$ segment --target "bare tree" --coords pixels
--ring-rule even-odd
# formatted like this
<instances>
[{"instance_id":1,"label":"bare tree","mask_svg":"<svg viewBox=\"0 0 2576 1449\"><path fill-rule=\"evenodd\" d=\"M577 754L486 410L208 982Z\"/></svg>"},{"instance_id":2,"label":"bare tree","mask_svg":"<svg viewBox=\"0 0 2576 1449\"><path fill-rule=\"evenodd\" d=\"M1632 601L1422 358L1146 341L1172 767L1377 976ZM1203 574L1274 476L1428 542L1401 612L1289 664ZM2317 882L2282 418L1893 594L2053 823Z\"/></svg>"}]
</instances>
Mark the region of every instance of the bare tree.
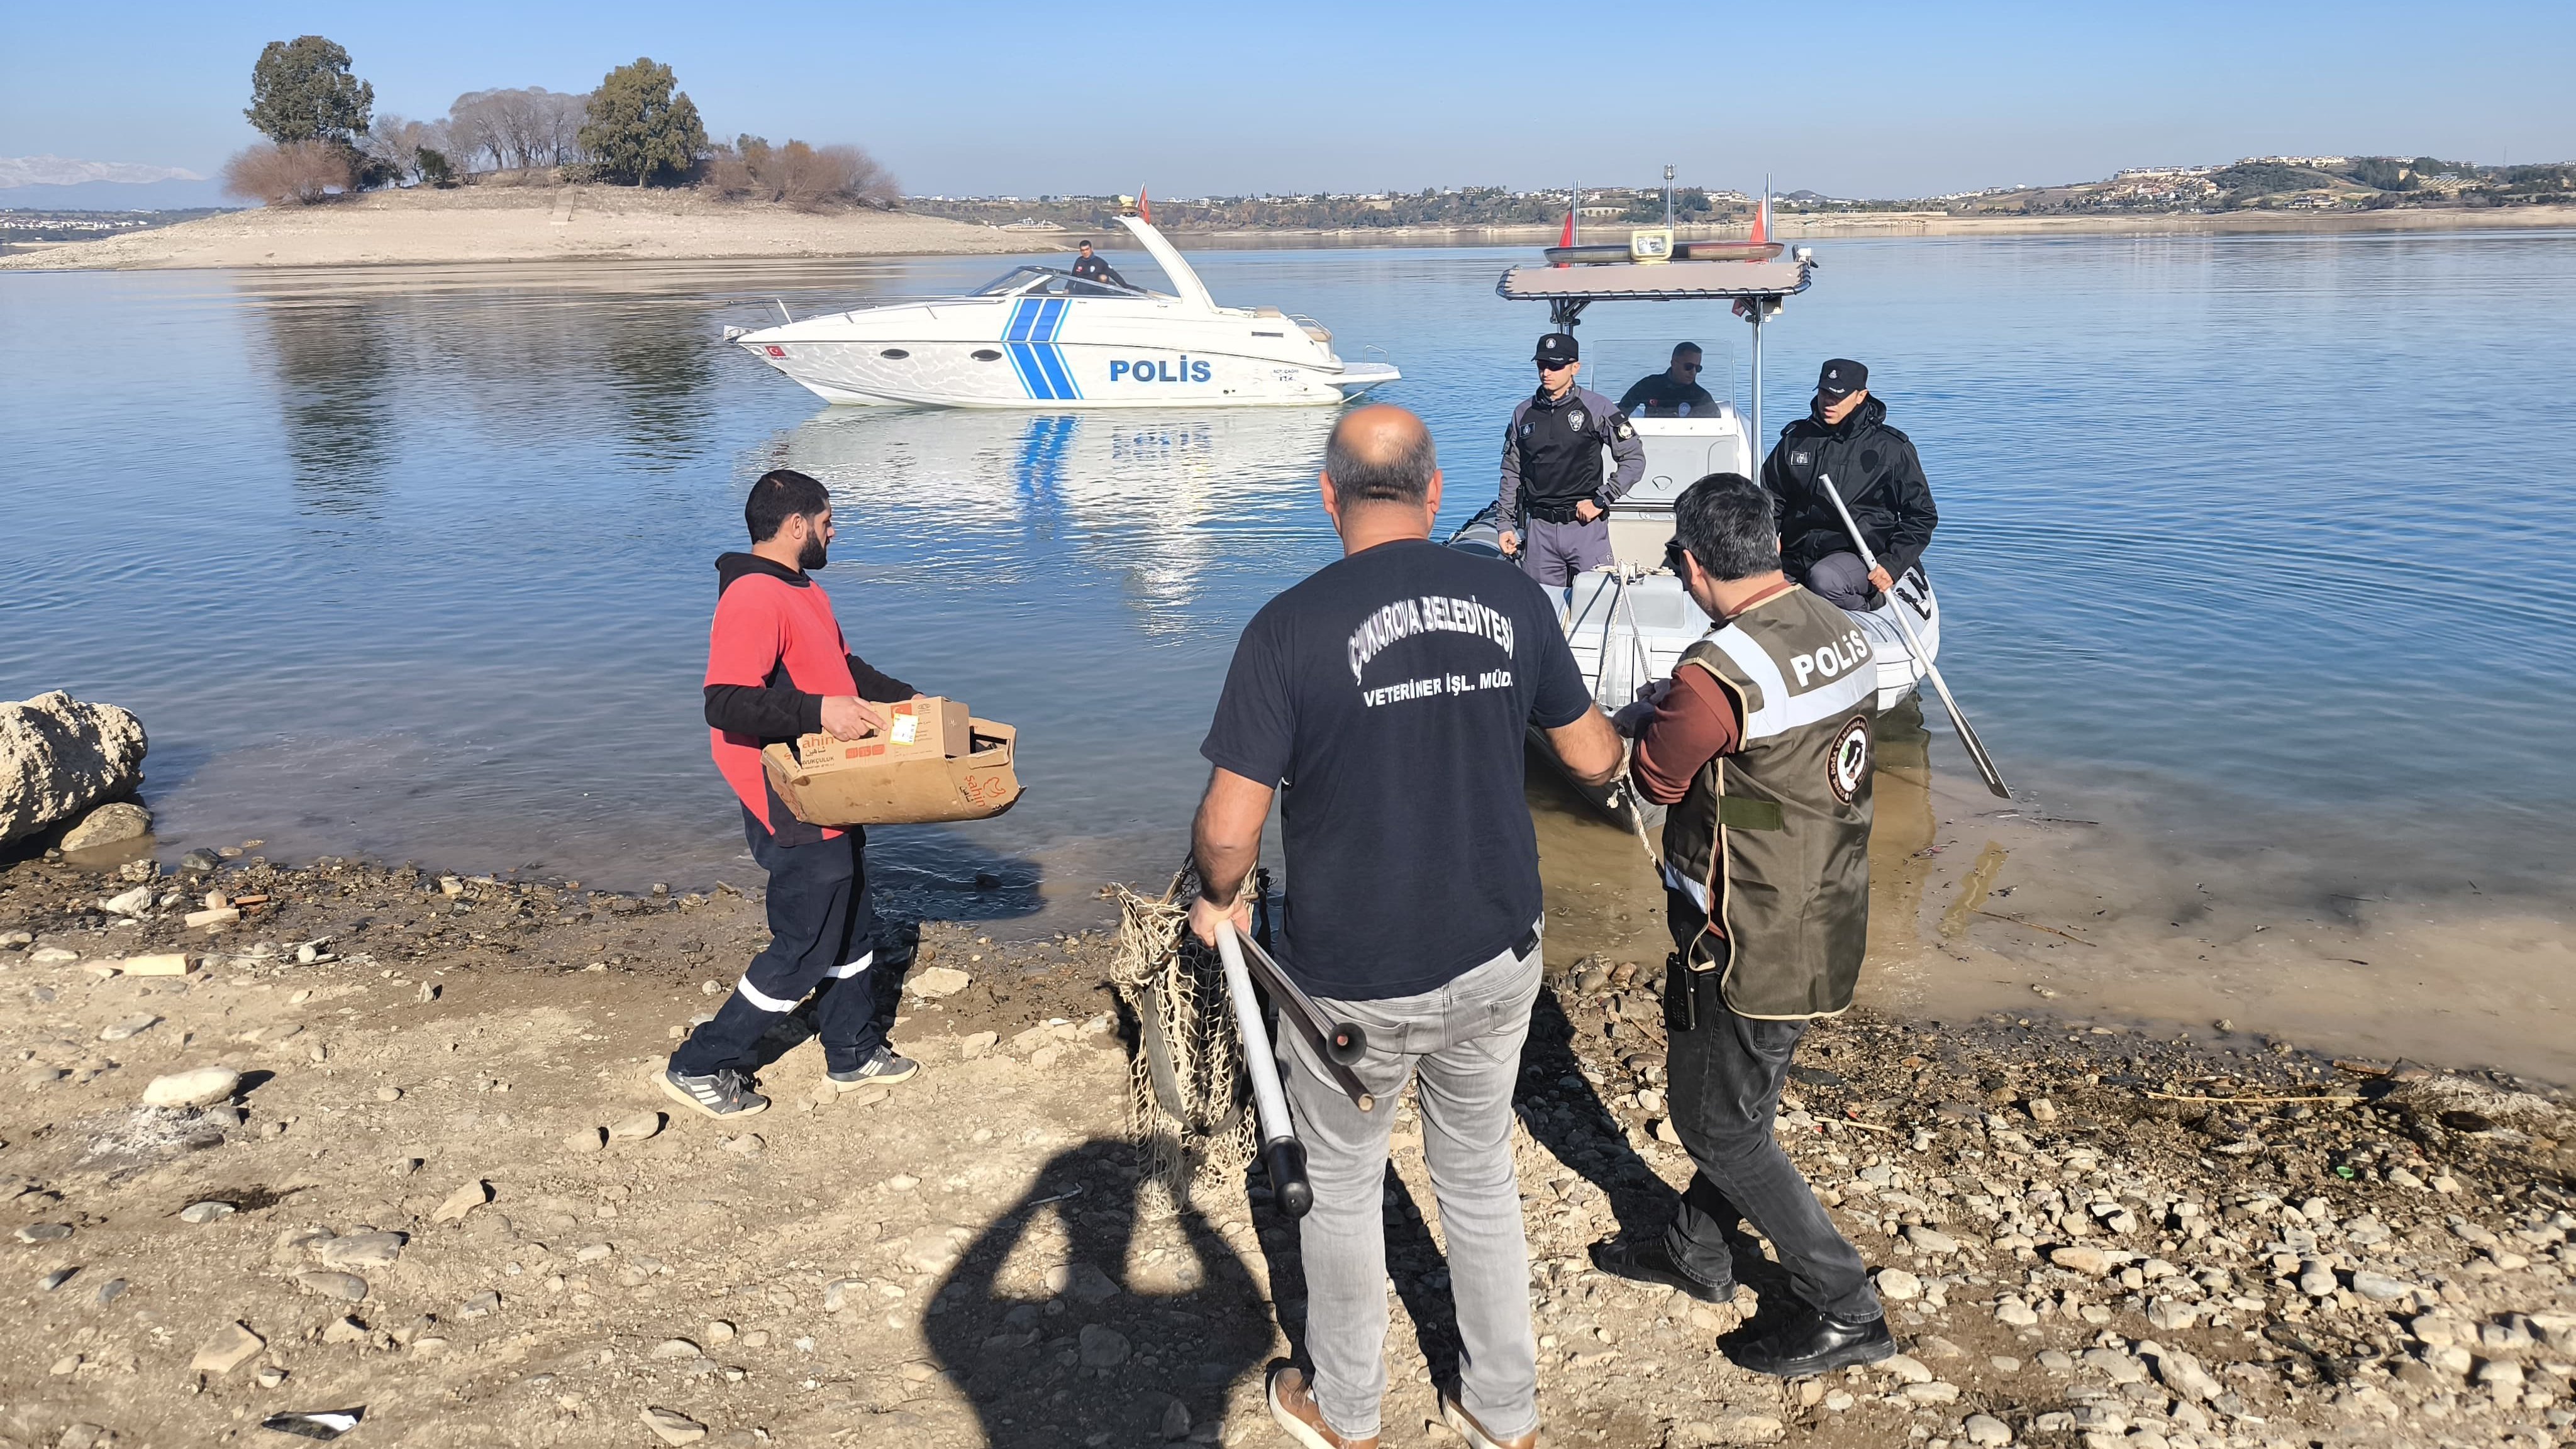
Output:
<instances>
[{"instance_id":1,"label":"bare tree","mask_svg":"<svg viewBox=\"0 0 2576 1449\"><path fill-rule=\"evenodd\" d=\"M361 142L360 152L390 167L398 183L416 184L421 178L420 154L424 149L443 150L443 138L440 126L388 114L376 117Z\"/></svg>"},{"instance_id":2,"label":"bare tree","mask_svg":"<svg viewBox=\"0 0 2576 1449\"><path fill-rule=\"evenodd\" d=\"M738 143L712 143L698 185L717 199L730 201L750 199L761 192L761 185L745 158L745 149L759 138L744 135Z\"/></svg>"},{"instance_id":3,"label":"bare tree","mask_svg":"<svg viewBox=\"0 0 2576 1449\"><path fill-rule=\"evenodd\" d=\"M795 139L774 147L760 137L745 134L730 146L718 145L707 163L702 185L723 200L753 199L780 203L812 212L852 205L891 209L901 197L893 176L858 147L846 145L815 147Z\"/></svg>"},{"instance_id":4,"label":"bare tree","mask_svg":"<svg viewBox=\"0 0 2576 1449\"><path fill-rule=\"evenodd\" d=\"M543 92L533 88L495 91L493 96L502 136L509 150L515 169L528 170L538 163L547 128L545 110L537 99Z\"/></svg>"},{"instance_id":5,"label":"bare tree","mask_svg":"<svg viewBox=\"0 0 2576 1449\"><path fill-rule=\"evenodd\" d=\"M461 94L450 107L448 121L449 147L444 150L451 164L462 174L488 169L483 163L488 156L494 168L502 164L502 155L488 98L493 94L487 91Z\"/></svg>"},{"instance_id":6,"label":"bare tree","mask_svg":"<svg viewBox=\"0 0 2576 1449\"><path fill-rule=\"evenodd\" d=\"M539 90L534 93L538 99L549 163L557 166L579 164L589 159L579 141L579 132L587 118L590 93L568 94Z\"/></svg>"},{"instance_id":7,"label":"bare tree","mask_svg":"<svg viewBox=\"0 0 2576 1449\"><path fill-rule=\"evenodd\" d=\"M513 170L571 164L585 159L577 135L587 115L589 95L557 93L538 87L471 92L457 98L450 109L450 121L457 150L478 163L487 156L494 169Z\"/></svg>"},{"instance_id":8,"label":"bare tree","mask_svg":"<svg viewBox=\"0 0 2576 1449\"><path fill-rule=\"evenodd\" d=\"M333 190L348 191L354 184L349 151L335 141L304 140L283 144L263 144L249 147L233 156L222 169L223 188L228 194L273 205L318 203Z\"/></svg>"},{"instance_id":9,"label":"bare tree","mask_svg":"<svg viewBox=\"0 0 2576 1449\"><path fill-rule=\"evenodd\" d=\"M851 203L881 210L892 210L901 203L901 190L897 178L863 149L853 145L834 145L821 148L817 153L832 168L835 191Z\"/></svg>"}]
</instances>

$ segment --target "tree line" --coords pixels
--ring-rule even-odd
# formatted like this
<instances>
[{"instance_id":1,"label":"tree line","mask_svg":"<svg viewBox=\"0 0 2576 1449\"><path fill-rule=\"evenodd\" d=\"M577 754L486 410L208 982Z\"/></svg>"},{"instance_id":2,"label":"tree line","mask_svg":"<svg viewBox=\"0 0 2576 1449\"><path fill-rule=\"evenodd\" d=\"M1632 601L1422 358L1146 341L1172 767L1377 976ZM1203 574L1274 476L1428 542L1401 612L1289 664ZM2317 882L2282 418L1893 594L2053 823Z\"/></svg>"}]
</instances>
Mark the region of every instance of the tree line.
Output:
<instances>
[{"instance_id":1,"label":"tree line","mask_svg":"<svg viewBox=\"0 0 2576 1449\"><path fill-rule=\"evenodd\" d=\"M254 66L247 120L269 140L239 152L223 169L228 193L273 204L316 203L335 195L389 187L464 185L497 173L546 171L563 180L591 180L641 186L692 186L723 200L766 200L817 211L855 205L891 208L902 199L894 178L858 147L789 141L779 147L747 134L730 143L709 141L701 116L670 67L645 58L609 71L595 90L572 95L535 87L473 91L460 95L443 117L427 121L373 113L374 88L352 72L349 52L323 36L268 43Z\"/></svg>"}]
</instances>

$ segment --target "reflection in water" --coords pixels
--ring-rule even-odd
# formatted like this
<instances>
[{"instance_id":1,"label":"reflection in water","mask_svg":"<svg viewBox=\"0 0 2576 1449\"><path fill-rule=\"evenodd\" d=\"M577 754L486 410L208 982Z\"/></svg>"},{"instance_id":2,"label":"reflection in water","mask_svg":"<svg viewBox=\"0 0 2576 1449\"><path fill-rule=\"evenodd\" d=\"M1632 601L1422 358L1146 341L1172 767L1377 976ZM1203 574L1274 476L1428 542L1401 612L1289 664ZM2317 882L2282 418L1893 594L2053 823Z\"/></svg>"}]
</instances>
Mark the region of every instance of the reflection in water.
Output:
<instances>
[{"instance_id":1,"label":"reflection in water","mask_svg":"<svg viewBox=\"0 0 2576 1449\"><path fill-rule=\"evenodd\" d=\"M598 339L603 376L622 405L634 452L651 466L665 466L694 447L705 429L705 415L716 350L707 340L706 308L667 305L618 308L608 319Z\"/></svg>"},{"instance_id":2,"label":"reflection in water","mask_svg":"<svg viewBox=\"0 0 2576 1449\"><path fill-rule=\"evenodd\" d=\"M1874 729L1873 829L1870 842L1871 890L1870 946L1873 957L1883 960L1889 948L1912 943L1929 863L1922 853L1934 843L1937 823L1931 796L1930 737L1925 725L1920 694L1910 694L1879 716Z\"/></svg>"},{"instance_id":3,"label":"reflection in water","mask_svg":"<svg viewBox=\"0 0 2576 1449\"><path fill-rule=\"evenodd\" d=\"M1330 536L1312 489L1336 411L1311 409L1057 414L842 408L820 413L783 438L770 463L809 472L830 486L848 514L874 528L917 530L915 563L925 571L970 564L995 585L1024 585L1071 565L1119 580L1145 631L1194 633L1207 627L1200 596L1205 575L1221 565L1276 584L1284 564L1298 572L1329 557ZM903 524L905 515L929 515L934 524Z\"/></svg>"},{"instance_id":4,"label":"reflection in water","mask_svg":"<svg viewBox=\"0 0 2576 1449\"><path fill-rule=\"evenodd\" d=\"M383 477L398 419L394 415L392 349L368 303L272 301L258 310L268 333L268 352L278 377L278 400L300 505L327 513L372 515L384 492Z\"/></svg>"}]
</instances>

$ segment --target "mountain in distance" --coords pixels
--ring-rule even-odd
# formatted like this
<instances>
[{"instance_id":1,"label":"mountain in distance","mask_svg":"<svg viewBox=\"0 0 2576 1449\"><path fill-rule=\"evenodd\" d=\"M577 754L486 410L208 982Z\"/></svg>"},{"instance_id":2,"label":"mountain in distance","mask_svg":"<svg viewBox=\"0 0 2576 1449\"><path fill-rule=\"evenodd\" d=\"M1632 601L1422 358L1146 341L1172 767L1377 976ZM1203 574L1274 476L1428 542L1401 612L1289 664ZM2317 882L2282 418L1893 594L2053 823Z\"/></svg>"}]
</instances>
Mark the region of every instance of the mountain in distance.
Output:
<instances>
[{"instance_id":1,"label":"mountain in distance","mask_svg":"<svg viewBox=\"0 0 2576 1449\"><path fill-rule=\"evenodd\" d=\"M197 208L227 205L219 183L183 168L120 162L101 162L47 155L32 157L0 157L0 209L33 210L151 210Z\"/></svg>"}]
</instances>

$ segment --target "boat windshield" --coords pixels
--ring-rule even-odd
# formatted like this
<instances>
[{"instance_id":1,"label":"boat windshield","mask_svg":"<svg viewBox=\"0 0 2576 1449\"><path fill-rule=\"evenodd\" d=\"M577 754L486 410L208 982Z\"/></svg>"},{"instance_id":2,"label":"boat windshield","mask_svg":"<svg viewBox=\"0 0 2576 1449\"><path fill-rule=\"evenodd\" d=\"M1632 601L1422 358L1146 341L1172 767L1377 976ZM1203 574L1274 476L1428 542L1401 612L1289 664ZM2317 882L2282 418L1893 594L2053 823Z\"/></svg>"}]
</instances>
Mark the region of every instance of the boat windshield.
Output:
<instances>
[{"instance_id":1,"label":"boat windshield","mask_svg":"<svg viewBox=\"0 0 2576 1449\"><path fill-rule=\"evenodd\" d=\"M1040 296L1068 297L1097 296L1151 297L1156 294L1133 286L1077 278L1065 270L1035 266L1022 266L975 290L971 295L979 297Z\"/></svg>"}]
</instances>

